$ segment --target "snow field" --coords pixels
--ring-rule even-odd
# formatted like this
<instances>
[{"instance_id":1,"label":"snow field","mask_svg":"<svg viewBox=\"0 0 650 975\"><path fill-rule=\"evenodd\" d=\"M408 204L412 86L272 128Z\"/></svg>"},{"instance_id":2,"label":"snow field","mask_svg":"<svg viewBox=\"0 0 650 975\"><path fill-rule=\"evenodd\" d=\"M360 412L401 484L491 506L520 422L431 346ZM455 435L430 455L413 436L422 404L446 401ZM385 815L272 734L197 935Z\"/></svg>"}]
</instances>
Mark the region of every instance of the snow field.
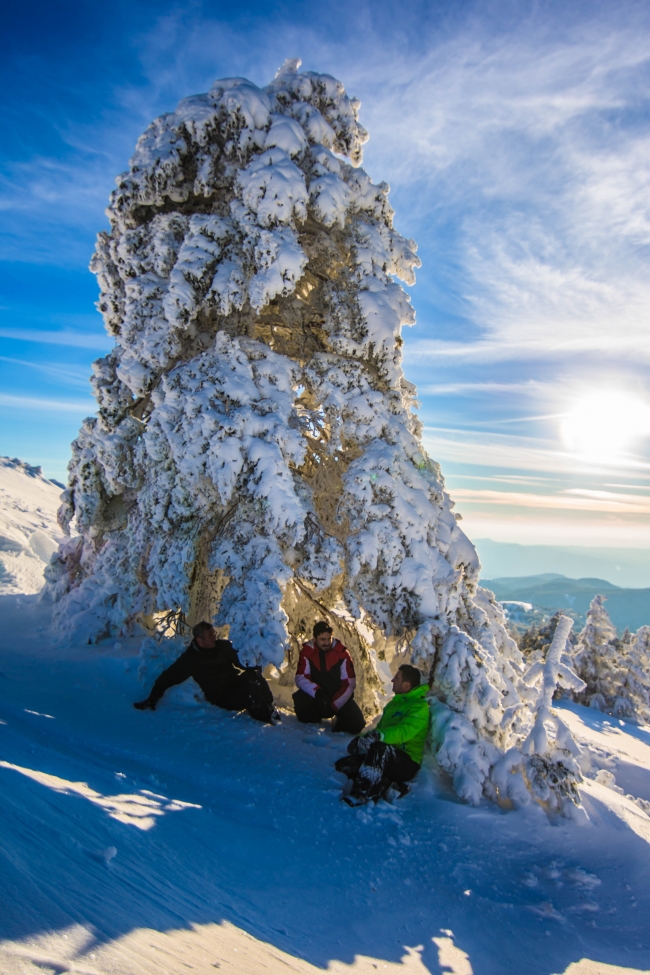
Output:
<instances>
[{"instance_id":1,"label":"snow field","mask_svg":"<svg viewBox=\"0 0 650 975\"><path fill-rule=\"evenodd\" d=\"M581 791L590 822L581 827L560 817L552 823L537 804L507 813L485 799L477 808L461 803L434 764L420 774L409 797L395 804L352 811L338 800L342 779L331 766L346 744L328 729L299 726L288 712L276 728L202 704L189 683L166 696L155 713L137 713L130 704L144 693L138 678L139 640L103 641L93 651L83 646L56 648L48 641L49 608L30 596L0 599L3 623L0 639L0 890L0 970L8 975L42 972L128 973L233 972L376 972L548 975L641 971L650 967L650 835L648 814L624 795L590 778ZM650 797L650 732L573 704L560 712L578 739L590 745L591 777L608 768L637 798Z\"/></svg>"}]
</instances>

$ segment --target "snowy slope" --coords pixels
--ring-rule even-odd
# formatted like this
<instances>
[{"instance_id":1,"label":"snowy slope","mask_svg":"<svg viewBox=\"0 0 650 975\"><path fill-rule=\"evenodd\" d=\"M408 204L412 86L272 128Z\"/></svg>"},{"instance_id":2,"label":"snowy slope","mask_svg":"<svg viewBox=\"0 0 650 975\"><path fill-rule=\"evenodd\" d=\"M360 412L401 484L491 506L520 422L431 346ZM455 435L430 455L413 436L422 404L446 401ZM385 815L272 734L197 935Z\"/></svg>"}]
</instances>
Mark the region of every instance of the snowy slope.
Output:
<instances>
[{"instance_id":1,"label":"snowy slope","mask_svg":"<svg viewBox=\"0 0 650 975\"><path fill-rule=\"evenodd\" d=\"M1 597L0 671L0 971L5 975L76 972L130 975L320 972L491 975L599 975L650 969L650 818L637 802L594 778L600 769L611 771L624 791L650 800L650 729L633 727L575 705L562 711L578 738L592 745L590 779L582 791L590 822L582 828L564 819L552 825L538 806L506 813L490 802L475 808L460 803L434 769L422 772L412 793L396 805L353 811L339 802L341 779L331 766L346 744L327 729L304 729L288 713L279 727L264 726L198 702L188 685L166 696L156 712L135 712L130 703L140 697L138 640L56 650L47 641L48 608L33 596Z\"/></svg>"},{"instance_id":2,"label":"snowy slope","mask_svg":"<svg viewBox=\"0 0 650 975\"><path fill-rule=\"evenodd\" d=\"M42 476L41 468L32 466L16 459L0 457L0 594L23 593L37 593L43 586L43 571L62 536L56 517L63 488Z\"/></svg>"}]
</instances>

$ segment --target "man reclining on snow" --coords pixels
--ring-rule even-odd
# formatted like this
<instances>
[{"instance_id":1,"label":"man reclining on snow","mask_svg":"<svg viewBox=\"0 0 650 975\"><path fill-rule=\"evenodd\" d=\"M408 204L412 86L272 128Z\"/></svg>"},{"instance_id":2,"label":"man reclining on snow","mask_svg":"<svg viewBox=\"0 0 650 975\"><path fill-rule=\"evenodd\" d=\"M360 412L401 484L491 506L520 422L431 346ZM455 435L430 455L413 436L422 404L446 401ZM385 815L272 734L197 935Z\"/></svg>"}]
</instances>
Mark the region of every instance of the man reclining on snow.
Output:
<instances>
[{"instance_id":1,"label":"man reclining on snow","mask_svg":"<svg viewBox=\"0 0 650 975\"><path fill-rule=\"evenodd\" d=\"M430 711L425 696L431 688L423 682L421 672L413 665L403 664L395 673L392 684L395 695L387 704L375 729L351 741L348 747L348 755L334 763L337 770L346 774L351 781L351 789L341 797L351 805L363 805L371 799L375 801L387 795L393 785L401 796L409 790L404 784L414 778L420 768L430 723Z\"/></svg>"},{"instance_id":2,"label":"man reclining on snow","mask_svg":"<svg viewBox=\"0 0 650 975\"><path fill-rule=\"evenodd\" d=\"M280 717L274 706L272 693L268 684L262 675L261 667L243 667L230 641L216 638L214 627L209 622L200 622L193 629L193 641L180 657L157 678L148 697L134 704L135 709L154 709L168 688L183 682L191 677L197 682L209 703L233 711L246 710L251 717L266 723L275 723Z\"/></svg>"},{"instance_id":3,"label":"man reclining on snow","mask_svg":"<svg viewBox=\"0 0 650 975\"><path fill-rule=\"evenodd\" d=\"M332 640L333 627L325 621L318 621L313 628L313 640L303 644L299 657L295 681L298 688L293 697L295 711L298 721L305 723L316 723L325 718L334 718L333 730L358 735L365 725L365 719L354 697L356 678L351 658L345 646L337 639Z\"/></svg>"}]
</instances>

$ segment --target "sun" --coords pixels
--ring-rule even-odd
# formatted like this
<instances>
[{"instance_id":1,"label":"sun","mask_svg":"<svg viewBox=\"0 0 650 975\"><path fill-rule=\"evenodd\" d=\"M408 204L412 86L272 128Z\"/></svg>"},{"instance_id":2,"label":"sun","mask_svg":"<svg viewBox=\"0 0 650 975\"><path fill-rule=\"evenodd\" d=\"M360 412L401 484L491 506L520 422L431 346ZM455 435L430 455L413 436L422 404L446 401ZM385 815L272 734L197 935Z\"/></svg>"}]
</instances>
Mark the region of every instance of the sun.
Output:
<instances>
[{"instance_id":1,"label":"sun","mask_svg":"<svg viewBox=\"0 0 650 975\"><path fill-rule=\"evenodd\" d=\"M650 434L650 404L637 395L614 389L604 389L581 397L561 421L561 433L566 446L583 457L593 460L608 461L616 460L629 451L635 443Z\"/></svg>"}]
</instances>

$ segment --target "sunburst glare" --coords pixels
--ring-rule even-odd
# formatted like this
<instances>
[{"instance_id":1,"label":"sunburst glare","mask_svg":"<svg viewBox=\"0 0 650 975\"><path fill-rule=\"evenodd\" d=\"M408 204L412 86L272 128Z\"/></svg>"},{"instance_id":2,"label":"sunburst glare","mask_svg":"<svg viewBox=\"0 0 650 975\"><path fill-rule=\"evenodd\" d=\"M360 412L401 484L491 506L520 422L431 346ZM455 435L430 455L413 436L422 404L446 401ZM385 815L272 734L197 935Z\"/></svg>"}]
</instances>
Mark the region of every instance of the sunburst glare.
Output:
<instances>
[{"instance_id":1,"label":"sunburst glare","mask_svg":"<svg viewBox=\"0 0 650 975\"><path fill-rule=\"evenodd\" d=\"M561 424L561 435L567 447L584 457L609 462L617 459L634 448L635 444L650 434L650 405L639 396L614 389L607 389L591 393L579 399L572 408L563 418Z\"/></svg>"}]
</instances>

